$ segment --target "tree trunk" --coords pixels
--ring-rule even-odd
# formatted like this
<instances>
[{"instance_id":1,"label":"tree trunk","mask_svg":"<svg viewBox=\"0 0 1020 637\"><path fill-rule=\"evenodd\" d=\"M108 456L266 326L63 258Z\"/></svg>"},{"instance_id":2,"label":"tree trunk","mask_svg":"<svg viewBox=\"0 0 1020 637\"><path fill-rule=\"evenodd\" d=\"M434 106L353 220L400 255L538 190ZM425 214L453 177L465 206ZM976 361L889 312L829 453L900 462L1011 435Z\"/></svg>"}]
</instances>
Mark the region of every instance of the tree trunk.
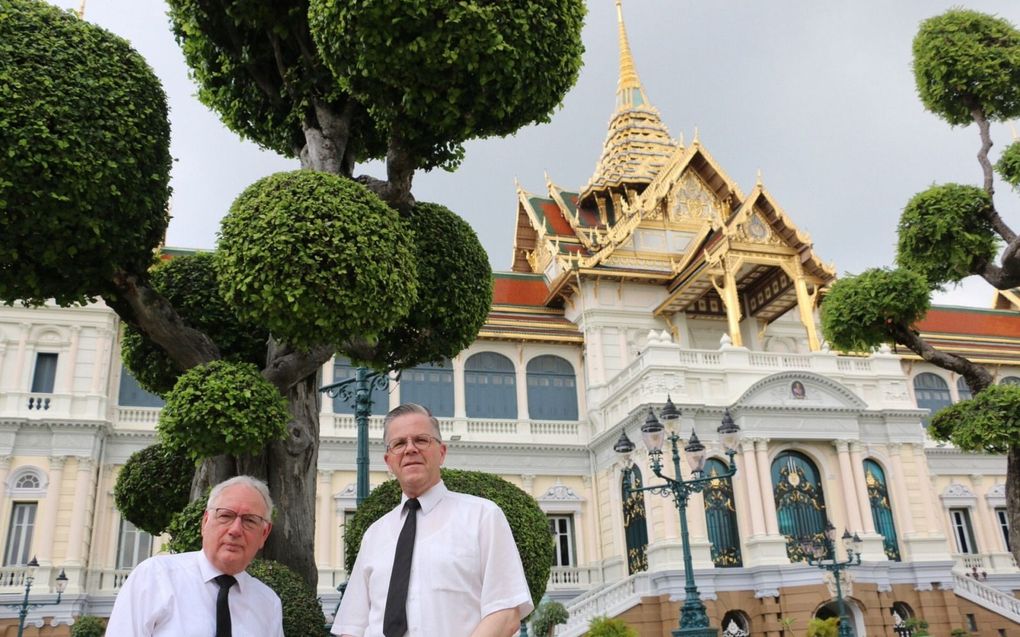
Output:
<instances>
[{"instance_id":1,"label":"tree trunk","mask_svg":"<svg viewBox=\"0 0 1020 637\"><path fill-rule=\"evenodd\" d=\"M1020 444L1014 444L1009 449L1007 455L1006 490L1007 517L1009 524L1009 543L1012 554L1017 563L1020 564Z\"/></svg>"},{"instance_id":2,"label":"tree trunk","mask_svg":"<svg viewBox=\"0 0 1020 637\"><path fill-rule=\"evenodd\" d=\"M264 548L264 557L281 562L298 573L312 589L316 589L318 575L314 552L315 508L315 492L319 438L319 421L320 399L317 374L311 374L285 392L292 418L288 426L288 436L284 440L271 443L265 451L268 484L277 508L273 529Z\"/></svg>"}]
</instances>

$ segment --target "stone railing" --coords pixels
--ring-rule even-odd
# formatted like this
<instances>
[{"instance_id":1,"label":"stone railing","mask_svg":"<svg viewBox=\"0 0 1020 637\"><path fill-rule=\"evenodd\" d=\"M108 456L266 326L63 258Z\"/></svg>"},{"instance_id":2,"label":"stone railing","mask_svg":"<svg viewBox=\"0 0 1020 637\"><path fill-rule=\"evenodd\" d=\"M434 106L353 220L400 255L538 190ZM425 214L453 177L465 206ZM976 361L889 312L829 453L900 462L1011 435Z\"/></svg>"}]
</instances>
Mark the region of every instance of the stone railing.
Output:
<instances>
[{"instance_id":1,"label":"stone railing","mask_svg":"<svg viewBox=\"0 0 1020 637\"><path fill-rule=\"evenodd\" d=\"M117 407L115 427L124 428L154 430L159 418L161 408L157 407Z\"/></svg>"},{"instance_id":2,"label":"stone railing","mask_svg":"<svg viewBox=\"0 0 1020 637\"><path fill-rule=\"evenodd\" d=\"M5 566L0 568L0 592L7 593L24 591L25 578L29 575L30 568L26 566Z\"/></svg>"},{"instance_id":3,"label":"stone railing","mask_svg":"<svg viewBox=\"0 0 1020 637\"><path fill-rule=\"evenodd\" d=\"M954 591L957 595L975 603L1015 622L1020 623L1020 599L999 590L975 579L959 573L954 573Z\"/></svg>"},{"instance_id":4,"label":"stone railing","mask_svg":"<svg viewBox=\"0 0 1020 637\"><path fill-rule=\"evenodd\" d=\"M587 589L602 583L601 568L591 566L583 567L557 567L553 566L550 572L549 583L549 589Z\"/></svg>"},{"instance_id":5,"label":"stone railing","mask_svg":"<svg viewBox=\"0 0 1020 637\"><path fill-rule=\"evenodd\" d=\"M592 618L599 616L615 616L637 605L642 597L651 594L651 582L647 573L642 572L632 575L621 581L579 598L565 607L570 616L566 624L557 627L555 634L558 637L577 637L585 633Z\"/></svg>"}]
</instances>

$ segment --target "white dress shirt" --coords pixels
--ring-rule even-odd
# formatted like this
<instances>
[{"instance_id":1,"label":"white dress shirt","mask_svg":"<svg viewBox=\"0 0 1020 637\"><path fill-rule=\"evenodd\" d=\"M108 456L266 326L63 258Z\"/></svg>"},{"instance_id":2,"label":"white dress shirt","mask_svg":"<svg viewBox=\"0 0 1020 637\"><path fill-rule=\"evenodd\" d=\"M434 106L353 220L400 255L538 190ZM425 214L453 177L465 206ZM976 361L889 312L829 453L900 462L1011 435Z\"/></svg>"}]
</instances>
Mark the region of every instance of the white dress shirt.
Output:
<instances>
[{"instance_id":1,"label":"white dress shirt","mask_svg":"<svg viewBox=\"0 0 1020 637\"><path fill-rule=\"evenodd\" d=\"M219 587L213 579L222 573L213 566L201 550L182 554L153 556L134 568L117 596L106 631L112 637L214 637L216 630L216 603ZM231 587L228 598L231 615L232 637L283 637L281 601L275 592L263 583L245 572L234 575L238 583Z\"/></svg>"},{"instance_id":2,"label":"white dress shirt","mask_svg":"<svg viewBox=\"0 0 1020 637\"><path fill-rule=\"evenodd\" d=\"M440 482L418 499L420 503L407 599L408 637L468 637L485 616L497 611L516 608L522 618L534 609L516 545L503 511L490 500L450 491ZM397 539L404 522L404 495L400 505L375 522L365 534L332 630L333 634L360 637L381 637L385 605Z\"/></svg>"}]
</instances>

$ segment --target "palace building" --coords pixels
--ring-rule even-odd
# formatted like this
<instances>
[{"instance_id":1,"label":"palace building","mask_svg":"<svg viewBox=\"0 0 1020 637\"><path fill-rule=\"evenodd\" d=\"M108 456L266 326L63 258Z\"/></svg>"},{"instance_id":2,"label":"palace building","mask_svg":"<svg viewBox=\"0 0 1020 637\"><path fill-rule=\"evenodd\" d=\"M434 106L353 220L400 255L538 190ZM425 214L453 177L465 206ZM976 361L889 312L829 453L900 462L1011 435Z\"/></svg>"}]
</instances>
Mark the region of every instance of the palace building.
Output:
<instances>
[{"instance_id":1,"label":"palace building","mask_svg":"<svg viewBox=\"0 0 1020 637\"><path fill-rule=\"evenodd\" d=\"M830 351L818 327L817 304L836 274L760 180L746 192L730 178L696 136L687 144L672 137L640 81L619 13L620 71L616 105L601 156L588 183L567 189L547 178L545 193L517 192L512 268L496 274L491 314L474 344L444 364L408 369L388 391L374 390L376 414L407 400L428 405L440 420L450 467L495 472L533 495L547 515L557 549L547 595L566 604L571 618L556 634L578 637L596 615L620 616L644 636L670 635L685 593L680 519L673 499L624 487L657 484L640 433L641 424L671 403L680 416L665 423L686 443L695 431L706 449L705 476L721 475L729 465L716 430L727 413L742 430L733 480L716 479L687 502L692 567L712 624L726 637L804 635L809 619L837 613L834 576L805 562L801 539L820 537L828 524L859 537L862 563L846 570L839 582L856 635L894 637L909 617L923 618L940 637L959 627L979 636L1020 636L1020 572L1009 551L1005 495L1006 458L965 452L929 440L924 426L931 412L970 396L962 378L889 346L864 356ZM55 578L62 570L70 581L60 603L30 610L28 635L64 635L79 614L108 615L118 589L134 565L162 548L163 540L137 530L117 513L111 492L119 469L131 454L153 443L162 402L144 391L119 362L120 320L102 303L80 308L0 308L0 536L3 552L0 589L15 604L24 593L27 560L38 557L31 601L56 601ZM355 425L350 405L328 398L322 402L315 549L323 607L331 613L344 579L344 521L355 509ZM930 342L987 365L998 383L1020 383L1020 297L1012 290L998 295L995 309L935 307L917 327ZM386 481L380 415L370 420L371 484ZM322 369L323 386L354 375L348 360L336 359ZM0 626L17 627L16 610L5 610ZM632 452L616 451L623 435L638 443ZM673 475L667 446L665 474Z\"/></svg>"}]
</instances>

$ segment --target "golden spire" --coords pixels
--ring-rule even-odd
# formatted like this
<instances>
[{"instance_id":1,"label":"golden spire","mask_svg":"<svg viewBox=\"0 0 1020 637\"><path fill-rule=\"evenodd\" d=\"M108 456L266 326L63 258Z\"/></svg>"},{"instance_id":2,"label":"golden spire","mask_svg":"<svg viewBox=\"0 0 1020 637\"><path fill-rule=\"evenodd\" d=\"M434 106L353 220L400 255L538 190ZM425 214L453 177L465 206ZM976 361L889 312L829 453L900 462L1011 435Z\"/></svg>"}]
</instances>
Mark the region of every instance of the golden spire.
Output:
<instances>
[{"instance_id":1,"label":"golden spire","mask_svg":"<svg viewBox=\"0 0 1020 637\"><path fill-rule=\"evenodd\" d=\"M622 14L622 0L615 0L618 21L619 75L616 98L616 109L611 119L602 154L587 186L583 189L580 199L585 200L595 193L630 187L639 191L651 181L671 156L676 147L657 110L650 104L641 84L632 55Z\"/></svg>"}]
</instances>

